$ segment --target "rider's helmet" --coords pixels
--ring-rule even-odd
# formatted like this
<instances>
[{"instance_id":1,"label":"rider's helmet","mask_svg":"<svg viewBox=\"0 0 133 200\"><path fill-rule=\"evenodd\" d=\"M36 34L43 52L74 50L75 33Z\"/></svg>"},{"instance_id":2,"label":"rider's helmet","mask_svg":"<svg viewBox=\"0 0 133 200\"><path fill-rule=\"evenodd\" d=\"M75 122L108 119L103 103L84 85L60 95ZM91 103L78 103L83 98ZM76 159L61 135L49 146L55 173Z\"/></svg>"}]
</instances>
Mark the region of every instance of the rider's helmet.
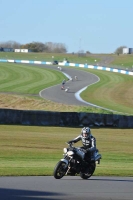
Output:
<instances>
[{"instance_id":1,"label":"rider's helmet","mask_svg":"<svg viewBox=\"0 0 133 200\"><path fill-rule=\"evenodd\" d=\"M91 133L91 131L89 127L84 127L83 129L82 127L81 134L84 139L90 138L89 137Z\"/></svg>"}]
</instances>

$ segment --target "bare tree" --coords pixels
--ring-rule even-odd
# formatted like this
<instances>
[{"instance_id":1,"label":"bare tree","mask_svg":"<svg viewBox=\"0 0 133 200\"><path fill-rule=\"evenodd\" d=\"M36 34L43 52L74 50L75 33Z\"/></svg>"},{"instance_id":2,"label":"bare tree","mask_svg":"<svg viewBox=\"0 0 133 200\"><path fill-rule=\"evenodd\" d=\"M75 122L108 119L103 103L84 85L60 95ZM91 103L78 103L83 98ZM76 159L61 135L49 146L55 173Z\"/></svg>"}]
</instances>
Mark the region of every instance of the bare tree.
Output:
<instances>
[{"instance_id":1,"label":"bare tree","mask_svg":"<svg viewBox=\"0 0 133 200\"><path fill-rule=\"evenodd\" d=\"M17 49L17 48L21 49L19 48L23 49L21 48L25 49L29 49L34 52L43 52L58 53L65 53L67 52L67 48L66 48L65 44L60 43L46 42L48 43L37 42L33 42L25 44L21 44L17 42L13 41L7 41L9 42L4 42L0 43L0 47L6 48L10 48Z\"/></svg>"},{"instance_id":2,"label":"bare tree","mask_svg":"<svg viewBox=\"0 0 133 200\"><path fill-rule=\"evenodd\" d=\"M46 43L45 43L47 47L48 52L59 53L66 53L67 51L67 49L65 45L61 43L56 43L48 42Z\"/></svg>"},{"instance_id":3,"label":"bare tree","mask_svg":"<svg viewBox=\"0 0 133 200\"><path fill-rule=\"evenodd\" d=\"M11 48L15 49L16 48L20 48L21 46L21 44L17 42L13 41L9 41L5 42L0 42L0 46L4 48Z\"/></svg>"}]
</instances>

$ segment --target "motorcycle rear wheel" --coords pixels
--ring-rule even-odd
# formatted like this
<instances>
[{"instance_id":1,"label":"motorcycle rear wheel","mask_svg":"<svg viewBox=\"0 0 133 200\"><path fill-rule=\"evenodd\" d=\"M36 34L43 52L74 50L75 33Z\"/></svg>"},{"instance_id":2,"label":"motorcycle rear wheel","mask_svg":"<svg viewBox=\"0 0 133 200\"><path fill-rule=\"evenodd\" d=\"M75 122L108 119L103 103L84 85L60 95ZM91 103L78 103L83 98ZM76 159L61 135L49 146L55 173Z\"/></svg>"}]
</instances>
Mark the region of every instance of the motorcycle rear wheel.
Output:
<instances>
[{"instance_id":1,"label":"motorcycle rear wheel","mask_svg":"<svg viewBox=\"0 0 133 200\"><path fill-rule=\"evenodd\" d=\"M93 164L92 162L90 167L89 171L90 169L89 173L85 173L81 172L80 175L81 178L83 179L87 179L91 177L95 171L96 165L95 161Z\"/></svg>"},{"instance_id":2,"label":"motorcycle rear wheel","mask_svg":"<svg viewBox=\"0 0 133 200\"><path fill-rule=\"evenodd\" d=\"M66 167L66 163L62 161L59 161L55 167L53 175L55 179L60 179L66 174L68 167Z\"/></svg>"}]
</instances>

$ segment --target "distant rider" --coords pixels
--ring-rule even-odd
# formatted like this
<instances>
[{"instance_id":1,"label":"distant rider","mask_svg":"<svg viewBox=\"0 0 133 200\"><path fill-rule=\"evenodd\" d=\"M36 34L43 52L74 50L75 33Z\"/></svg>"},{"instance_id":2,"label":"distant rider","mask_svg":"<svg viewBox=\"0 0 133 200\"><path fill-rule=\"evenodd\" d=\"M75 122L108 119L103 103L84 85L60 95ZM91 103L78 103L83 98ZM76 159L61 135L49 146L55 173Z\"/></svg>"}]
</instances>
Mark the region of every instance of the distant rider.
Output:
<instances>
[{"instance_id":1,"label":"distant rider","mask_svg":"<svg viewBox=\"0 0 133 200\"><path fill-rule=\"evenodd\" d=\"M62 82L62 87L60 88L64 89L64 86L66 82L65 78Z\"/></svg>"}]
</instances>

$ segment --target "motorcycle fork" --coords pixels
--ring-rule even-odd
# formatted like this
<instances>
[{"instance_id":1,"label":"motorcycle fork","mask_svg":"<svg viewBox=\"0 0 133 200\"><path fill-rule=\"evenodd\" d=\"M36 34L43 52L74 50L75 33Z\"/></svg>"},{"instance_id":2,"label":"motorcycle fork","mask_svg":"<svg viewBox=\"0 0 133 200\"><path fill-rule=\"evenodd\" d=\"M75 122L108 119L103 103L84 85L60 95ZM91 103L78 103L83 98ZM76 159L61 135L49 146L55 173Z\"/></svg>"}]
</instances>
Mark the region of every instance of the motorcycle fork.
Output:
<instances>
[{"instance_id":1,"label":"motorcycle fork","mask_svg":"<svg viewBox=\"0 0 133 200\"><path fill-rule=\"evenodd\" d=\"M66 173L66 176L67 174L71 168L70 163L73 157L69 157L70 159L69 160L68 169Z\"/></svg>"}]
</instances>

